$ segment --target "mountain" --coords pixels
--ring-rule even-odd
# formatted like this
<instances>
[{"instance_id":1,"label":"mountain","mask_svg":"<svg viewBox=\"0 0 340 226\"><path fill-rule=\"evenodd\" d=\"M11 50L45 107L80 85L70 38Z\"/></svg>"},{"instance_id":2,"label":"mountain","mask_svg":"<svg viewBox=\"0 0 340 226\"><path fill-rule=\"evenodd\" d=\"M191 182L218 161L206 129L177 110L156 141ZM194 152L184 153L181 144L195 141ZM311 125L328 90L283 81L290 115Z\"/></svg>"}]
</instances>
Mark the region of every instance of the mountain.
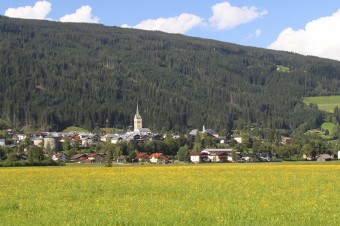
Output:
<instances>
[{"instance_id":1,"label":"mountain","mask_svg":"<svg viewBox=\"0 0 340 226\"><path fill-rule=\"evenodd\" d=\"M294 129L303 126L312 127L320 122L320 112L312 106L304 106L301 99L306 96L340 94L340 62L285 52L243 46L211 40L189 37L181 35L121 28L92 24L62 23L57 22L15 19L0 16L0 117L18 127L26 125L47 127L51 129L60 130L71 125L83 126L88 129L106 126L122 128L132 125L137 102L143 119L143 125L158 130L188 131L192 128L199 128L203 125L218 130L229 128L243 128L251 124L269 128Z\"/></svg>"}]
</instances>

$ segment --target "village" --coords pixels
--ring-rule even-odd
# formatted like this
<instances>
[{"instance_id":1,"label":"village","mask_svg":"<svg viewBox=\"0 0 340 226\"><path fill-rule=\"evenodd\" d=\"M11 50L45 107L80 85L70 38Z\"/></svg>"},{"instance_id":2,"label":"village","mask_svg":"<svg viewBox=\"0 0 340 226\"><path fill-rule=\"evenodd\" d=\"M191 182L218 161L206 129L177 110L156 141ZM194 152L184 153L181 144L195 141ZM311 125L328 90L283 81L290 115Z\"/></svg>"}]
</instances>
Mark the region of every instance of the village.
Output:
<instances>
[{"instance_id":1,"label":"village","mask_svg":"<svg viewBox=\"0 0 340 226\"><path fill-rule=\"evenodd\" d=\"M148 150L145 148L138 152L136 147L128 152L120 150L113 155L110 161L115 164L136 163L149 164L169 164L184 161L194 163L252 162L257 161L266 162L277 161L273 153L269 152L257 153L241 152L231 147L230 142L241 145L244 138L240 135L232 135L229 140L224 136L220 136L217 132L212 129L206 129L204 125L202 130L194 129L189 133L184 135L174 134L168 134L162 135L157 133L153 133L149 128L144 128L142 118L137 104L136 112L134 116L134 123L133 130L127 131L120 131L96 134L85 132L74 131L66 133L58 132L43 132L27 135L13 132L11 129L6 130L11 140L10 144L6 144L5 139L0 139L0 146L10 148L16 148L25 146L23 151L17 151L17 160L25 160L28 158L27 149L30 146L40 147L44 152L45 157L56 161L87 164L104 163L108 161L108 155L106 147L109 145L114 146L114 145L129 144L136 145L140 144L144 147L152 142L161 142L168 138L175 142L181 140L190 141L195 142L203 137L215 144L210 147L193 147L192 150L186 150L184 156L179 154L181 149L174 152L174 150L166 151L161 147L156 147ZM317 161L328 161L336 158L328 154L322 154L318 156ZM292 138L283 138L282 145L288 145L292 143ZM311 160L308 156L304 156L304 160Z\"/></svg>"}]
</instances>

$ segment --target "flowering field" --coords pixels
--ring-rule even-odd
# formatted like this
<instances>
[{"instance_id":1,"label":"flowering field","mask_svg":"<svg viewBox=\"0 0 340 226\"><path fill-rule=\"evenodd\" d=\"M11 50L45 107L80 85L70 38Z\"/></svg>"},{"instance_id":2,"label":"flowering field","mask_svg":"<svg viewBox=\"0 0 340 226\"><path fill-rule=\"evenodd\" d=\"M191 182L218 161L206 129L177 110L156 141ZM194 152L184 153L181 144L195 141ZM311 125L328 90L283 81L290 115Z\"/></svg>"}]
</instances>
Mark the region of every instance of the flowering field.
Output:
<instances>
[{"instance_id":1,"label":"flowering field","mask_svg":"<svg viewBox=\"0 0 340 226\"><path fill-rule=\"evenodd\" d=\"M318 164L309 164L219 164L175 166L124 166L108 168L101 166L14 168L0 168L0 225L323 225L337 225L340 221L340 164Z\"/></svg>"}]
</instances>

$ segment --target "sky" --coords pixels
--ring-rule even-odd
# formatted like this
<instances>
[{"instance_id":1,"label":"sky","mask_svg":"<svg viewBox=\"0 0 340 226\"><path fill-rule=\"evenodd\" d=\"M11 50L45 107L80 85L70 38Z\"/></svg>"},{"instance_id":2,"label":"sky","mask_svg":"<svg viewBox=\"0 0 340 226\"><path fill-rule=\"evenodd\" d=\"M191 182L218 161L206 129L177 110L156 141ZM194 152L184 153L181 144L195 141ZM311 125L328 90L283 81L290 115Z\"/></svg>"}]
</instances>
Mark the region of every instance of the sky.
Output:
<instances>
[{"instance_id":1,"label":"sky","mask_svg":"<svg viewBox=\"0 0 340 226\"><path fill-rule=\"evenodd\" d=\"M115 26L148 30L158 30L170 33L178 33L190 36L205 38L244 45L299 53L305 55L311 55L333 59L340 61L340 0L297 0L293 1L281 0L151 0L0 0L0 14L10 17L31 19L50 20L62 22L74 22L97 23L109 26Z\"/></svg>"}]
</instances>

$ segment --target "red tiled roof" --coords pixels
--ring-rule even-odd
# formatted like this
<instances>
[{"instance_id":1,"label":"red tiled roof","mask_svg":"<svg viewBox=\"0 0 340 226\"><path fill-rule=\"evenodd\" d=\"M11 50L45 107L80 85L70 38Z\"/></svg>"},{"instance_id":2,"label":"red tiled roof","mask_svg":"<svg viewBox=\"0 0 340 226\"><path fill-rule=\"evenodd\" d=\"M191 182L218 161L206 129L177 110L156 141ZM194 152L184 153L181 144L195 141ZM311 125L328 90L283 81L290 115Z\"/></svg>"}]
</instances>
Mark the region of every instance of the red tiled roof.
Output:
<instances>
[{"instance_id":1,"label":"red tiled roof","mask_svg":"<svg viewBox=\"0 0 340 226\"><path fill-rule=\"evenodd\" d=\"M157 158L158 158L164 154L162 153L154 153L149 156L150 160L152 157Z\"/></svg>"},{"instance_id":2,"label":"red tiled roof","mask_svg":"<svg viewBox=\"0 0 340 226\"><path fill-rule=\"evenodd\" d=\"M94 157L98 155L94 153L93 153L92 154L88 154L88 157Z\"/></svg>"},{"instance_id":3,"label":"red tiled roof","mask_svg":"<svg viewBox=\"0 0 340 226\"><path fill-rule=\"evenodd\" d=\"M142 153L137 153L136 156L137 158L141 158L146 157L147 153L145 152L140 152Z\"/></svg>"}]
</instances>

